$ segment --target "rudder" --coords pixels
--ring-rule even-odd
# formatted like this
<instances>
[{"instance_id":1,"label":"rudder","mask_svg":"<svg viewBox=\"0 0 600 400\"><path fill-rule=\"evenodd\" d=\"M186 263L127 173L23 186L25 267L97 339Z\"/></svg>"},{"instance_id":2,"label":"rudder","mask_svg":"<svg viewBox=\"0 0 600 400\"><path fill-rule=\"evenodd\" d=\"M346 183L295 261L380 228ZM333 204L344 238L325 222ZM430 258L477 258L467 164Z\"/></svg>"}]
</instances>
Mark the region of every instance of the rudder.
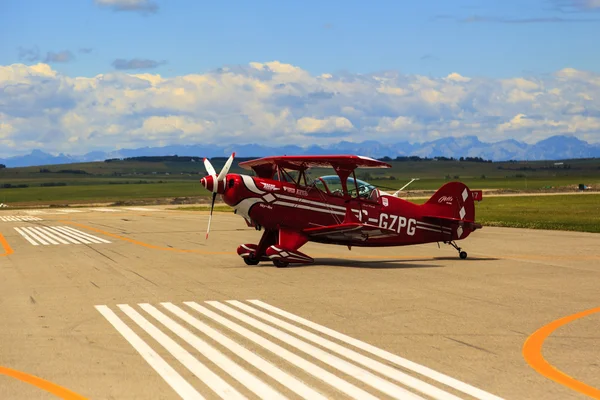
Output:
<instances>
[{"instance_id":1,"label":"rudder","mask_svg":"<svg viewBox=\"0 0 600 400\"><path fill-rule=\"evenodd\" d=\"M449 182L442 186L439 190L435 192L429 200L425 203L427 208L436 215L441 217L470 222L475 222L475 209L473 195L467 186L460 182Z\"/></svg>"}]
</instances>

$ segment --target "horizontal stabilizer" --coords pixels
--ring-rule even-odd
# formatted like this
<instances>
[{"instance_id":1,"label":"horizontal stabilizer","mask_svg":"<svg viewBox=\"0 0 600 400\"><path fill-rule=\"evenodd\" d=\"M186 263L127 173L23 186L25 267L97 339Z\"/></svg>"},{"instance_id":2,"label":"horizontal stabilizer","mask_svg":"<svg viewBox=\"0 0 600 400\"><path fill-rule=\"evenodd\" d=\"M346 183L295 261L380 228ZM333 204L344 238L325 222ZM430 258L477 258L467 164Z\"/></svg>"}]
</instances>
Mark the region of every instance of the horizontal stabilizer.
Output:
<instances>
[{"instance_id":1,"label":"horizontal stabilizer","mask_svg":"<svg viewBox=\"0 0 600 400\"><path fill-rule=\"evenodd\" d=\"M471 230L481 229L482 225L474 221L462 220L459 218L444 217L436 216L423 216L422 218L427 221L437 225L444 226L458 225L469 228Z\"/></svg>"},{"instance_id":2,"label":"horizontal stabilizer","mask_svg":"<svg viewBox=\"0 0 600 400\"><path fill-rule=\"evenodd\" d=\"M398 232L383 228L378 226L358 223L343 223L341 224L305 229L303 233L312 238L320 237L337 240L366 240L369 238L375 238L392 236L396 236Z\"/></svg>"}]
</instances>

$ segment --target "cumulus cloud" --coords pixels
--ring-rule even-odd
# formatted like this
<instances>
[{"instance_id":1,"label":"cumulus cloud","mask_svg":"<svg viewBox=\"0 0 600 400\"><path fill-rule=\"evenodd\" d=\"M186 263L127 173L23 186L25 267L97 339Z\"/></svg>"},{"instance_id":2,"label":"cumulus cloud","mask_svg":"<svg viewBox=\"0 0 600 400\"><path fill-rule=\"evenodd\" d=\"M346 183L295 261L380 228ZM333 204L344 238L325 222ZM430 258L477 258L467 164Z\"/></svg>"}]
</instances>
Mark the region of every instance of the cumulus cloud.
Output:
<instances>
[{"instance_id":1,"label":"cumulus cloud","mask_svg":"<svg viewBox=\"0 0 600 400\"><path fill-rule=\"evenodd\" d=\"M154 13L158 10L158 6L155 2L148 0L95 0L95 2L98 6L112 9L114 11L131 11L145 13Z\"/></svg>"},{"instance_id":2,"label":"cumulus cloud","mask_svg":"<svg viewBox=\"0 0 600 400\"><path fill-rule=\"evenodd\" d=\"M115 59L112 64L113 67L119 70L145 69L151 69L156 68L161 65L166 64L166 61L159 61L147 59L141 59L135 58L130 60L122 59Z\"/></svg>"},{"instance_id":3,"label":"cumulus cloud","mask_svg":"<svg viewBox=\"0 0 600 400\"><path fill-rule=\"evenodd\" d=\"M321 133L344 132L350 131L354 128L351 122L346 117L333 116L322 119L307 117L302 117L297 121L296 128L300 133L306 133L310 134Z\"/></svg>"},{"instance_id":4,"label":"cumulus cloud","mask_svg":"<svg viewBox=\"0 0 600 400\"><path fill-rule=\"evenodd\" d=\"M456 71L441 77L406 75L393 71L368 74L336 73L313 75L298 66L272 61L225 67L206 73L167 77L151 73L126 73L120 70L89 77L62 75L46 63L0 66L0 146L3 152L27 151L42 147L48 151L80 153L96 149L102 150L172 144L213 143L225 144L262 143L275 145L292 144L327 144L344 140L354 141L377 140L388 142L422 142L448 136L477 135L481 140L493 142L512 138L534 142L553 135L570 133L591 142L600 143L600 74L568 68L547 75L514 77L507 80L465 76Z\"/></svg>"}]
</instances>

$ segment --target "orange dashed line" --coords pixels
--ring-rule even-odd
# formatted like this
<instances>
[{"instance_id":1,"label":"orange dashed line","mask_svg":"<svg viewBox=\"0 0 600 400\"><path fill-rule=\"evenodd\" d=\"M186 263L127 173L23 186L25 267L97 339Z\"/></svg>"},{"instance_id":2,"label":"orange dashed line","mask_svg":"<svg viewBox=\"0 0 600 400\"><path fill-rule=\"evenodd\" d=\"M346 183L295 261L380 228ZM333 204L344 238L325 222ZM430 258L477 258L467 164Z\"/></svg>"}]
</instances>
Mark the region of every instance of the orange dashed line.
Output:
<instances>
[{"instance_id":1,"label":"orange dashed line","mask_svg":"<svg viewBox=\"0 0 600 400\"><path fill-rule=\"evenodd\" d=\"M530 336L524 344L522 352L525 359L532 368L545 377L576 391L595 399L600 399L600 390L590 386L571 377L560 371L545 360L542 354L542 347L545 340L548 336L558 328L575 320L595 313L600 312L600 307L599 307L565 317L552 322L539 329Z\"/></svg>"},{"instance_id":2,"label":"orange dashed line","mask_svg":"<svg viewBox=\"0 0 600 400\"><path fill-rule=\"evenodd\" d=\"M4 250L4 252L0 254L0 256L7 256L13 254L14 252L13 250L6 240L2 234L0 234L0 243L2 246Z\"/></svg>"},{"instance_id":3,"label":"orange dashed line","mask_svg":"<svg viewBox=\"0 0 600 400\"><path fill-rule=\"evenodd\" d=\"M86 398L65 388L43 379L26 373L5 367L0 366L0 373L19 380L34 386L65 400L87 400Z\"/></svg>"}]
</instances>

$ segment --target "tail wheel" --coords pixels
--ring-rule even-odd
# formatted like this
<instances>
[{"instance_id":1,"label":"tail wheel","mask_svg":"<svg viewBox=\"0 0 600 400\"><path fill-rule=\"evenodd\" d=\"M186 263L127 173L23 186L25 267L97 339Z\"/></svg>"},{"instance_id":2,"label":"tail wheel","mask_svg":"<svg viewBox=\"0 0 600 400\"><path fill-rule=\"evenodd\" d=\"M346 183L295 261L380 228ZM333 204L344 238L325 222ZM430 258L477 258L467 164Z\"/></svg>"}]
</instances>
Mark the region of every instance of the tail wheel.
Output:
<instances>
[{"instance_id":1,"label":"tail wheel","mask_svg":"<svg viewBox=\"0 0 600 400\"><path fill-rule=\"evenodd\" d=\"M289 263L284 261L278 260L274 260L273 263L277 268L284 268L288 266L289 264Z\"/></svg>"},{"instance_id":2,"label":"tail wheel","mask_svg":"<svg viewBox=\"0 0 600 400\"><path fill-rule=\"evenodd\" d=\"M243 258L245 263L248 265L255 265L259 264L259 260L256 258L256 254L253 252L251 252L248 256Z\"/></svg>"},{"instance_id":3,"label":"tail wheel","mask_svg":"<svg viewBox=\"0 0 600 400\"><path fill-rule=\"evenodd\" d=\"M459 254L460 258L462 259L466 259L467 257L467 253L465 251L461 251Z\"/></svg>"}]
</instances>

